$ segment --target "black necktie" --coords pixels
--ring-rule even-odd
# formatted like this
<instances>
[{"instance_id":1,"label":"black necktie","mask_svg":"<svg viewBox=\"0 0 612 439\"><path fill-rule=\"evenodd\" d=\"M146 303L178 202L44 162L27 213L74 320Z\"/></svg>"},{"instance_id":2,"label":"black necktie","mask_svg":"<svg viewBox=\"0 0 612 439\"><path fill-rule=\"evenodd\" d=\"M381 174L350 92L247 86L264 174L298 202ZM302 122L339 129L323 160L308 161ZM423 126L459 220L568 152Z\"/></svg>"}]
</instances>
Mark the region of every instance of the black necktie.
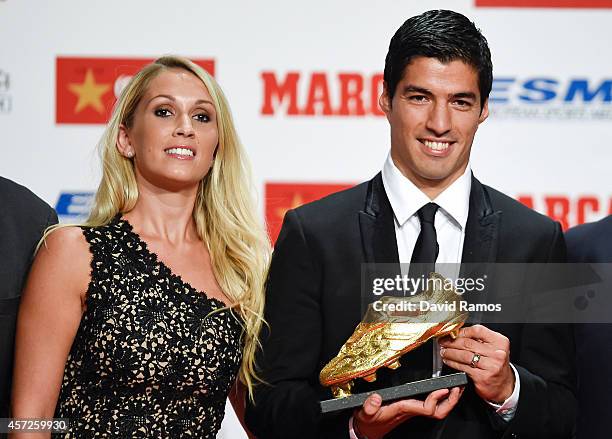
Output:
<instances>
[{"instance_id":1,"label":"black necktie","mask_svg":"<svg viewBox=\"0 0 612 439\"><path fill-rule=\"evenodd\" d=\"M409 269L409 276L412 278L420 278L422 275L426 280L431 272L435 270L435 262L438 255L438 247L436 231L434 225L434 219L439 206L434 203L428 203L417 212L421 225L421 229L413 252ZM433 344L431 340L425 344L406 354L399 361L403 366L398 373L391 375L391 383L395 386L404 383L433 377L432 376L432 360ZM416 291L417 294L422 291Z\"/></svg>"},{"instance_id":2,"label":"black necktie","mask_svg":"<svg viewBox=\"0 0 612 439\"><path fill-rule=\"evenodd\" d=\"M434 224L434 219L439 206L434 203L428 203L418 210L417 214L420 221L421 229L412 255L409 275L412 277L418 277L423 276L427 278L430 272L433 272L435 268L435 262L437 258L439 250L439 246L437 242L437 236Z\"/></svg>"}]
</instances>

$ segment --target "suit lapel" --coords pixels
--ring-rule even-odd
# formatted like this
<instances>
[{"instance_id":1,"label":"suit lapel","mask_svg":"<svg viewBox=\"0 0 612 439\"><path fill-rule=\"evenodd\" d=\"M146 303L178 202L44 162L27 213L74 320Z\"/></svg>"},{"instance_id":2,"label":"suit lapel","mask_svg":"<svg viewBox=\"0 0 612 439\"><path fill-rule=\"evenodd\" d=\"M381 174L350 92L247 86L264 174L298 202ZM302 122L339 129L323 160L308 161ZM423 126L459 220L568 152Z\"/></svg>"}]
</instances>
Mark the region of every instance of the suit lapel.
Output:
<instances>
[{"instance_id":1,"label":"suit lapel","mask_svg":"<svg viewBox=\"0 0 612 439\"><path fill-rule=\"evenodd\" d=\"M465 279L469 278L476 279L487 275L487 285L492 281L492 274L489 269L491 263L496 262L499 233L499 228L502 215L501 211L494 212L486 188L472 175L469 210L466 228L461 264L460 277ZM463 297L469 303L487 303L488 288L481 292L467 294ZM470 312L469 324L478 324L482 322L482 312ZM455 372L445 364L442 371L443 375ZM478 294L477 298L474 294Z\"/></svg>"},{"instance_id":2,"label":"suit lapel","mask_svg":"<svg viewBox=\"0 0 612 439\"><path fill-rule=\"evenodd\" d=\"M364 262L369 263L399 263L399 260L392 208L383 186L381 173L378 173L369 183L364 208L358 212Z\"/></svg>"},{"instance_id":3,"label":"suit lapel","mask_svg":"<svg viewBox=\"0 0 612 439\"><path fill-rule=\"evenodd\" d=\"M466 230L462 258L462 263L473 263L494 262L496 258L498 240L499 226L501 218L501 211L494 212L486 189L473 175L472 177L469 212L466 226Z\"/></svg>"},{"instance_id":4,"label":"suit lapel","mask_svg":"<svg viewBox=\"0 0 612 439\"><path fill-rule=\"evenodd\" d=\"M470 195L470 203L462 256L461 278L476 278L486 276L488 285L493 281L489 266L496 261L499 237L499 228L502 216L502 211L494 211L486 188L472 175L472 183ZM478 293L478 303L486 303L487 293L487 287L485 290ZM480 313L471 313L470 321L475 324L480 323L481 319ZM476 296L468 294L465 298L470 302L474 302Z\"/></svg>"}]
</instances>

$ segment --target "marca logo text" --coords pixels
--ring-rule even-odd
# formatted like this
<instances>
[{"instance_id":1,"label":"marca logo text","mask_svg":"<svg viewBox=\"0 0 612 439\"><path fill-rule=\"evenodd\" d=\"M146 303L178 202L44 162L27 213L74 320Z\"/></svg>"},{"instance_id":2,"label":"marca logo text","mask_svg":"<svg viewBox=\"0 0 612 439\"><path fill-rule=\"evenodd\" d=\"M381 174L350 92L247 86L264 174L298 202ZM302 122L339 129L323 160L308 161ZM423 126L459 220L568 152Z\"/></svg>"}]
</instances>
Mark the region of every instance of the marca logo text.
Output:
<instances>
[{"instance_id":1,"label":"marca logo text","mask_svg":"<svg viewBox=\"0 0 612 439\"><path fill-rule=\"evenodd\" d=\"M317 72L308 73L291 71L283 75L270 71L263 71L261 75L263 86L263 102L260 114L265 115L285 114L289 116L317 116L383 116L378 104L378 97L382 91L383 77L380 73L369 75L356 72L343 72L339 73Z\"/></svg>"}]
</instances>

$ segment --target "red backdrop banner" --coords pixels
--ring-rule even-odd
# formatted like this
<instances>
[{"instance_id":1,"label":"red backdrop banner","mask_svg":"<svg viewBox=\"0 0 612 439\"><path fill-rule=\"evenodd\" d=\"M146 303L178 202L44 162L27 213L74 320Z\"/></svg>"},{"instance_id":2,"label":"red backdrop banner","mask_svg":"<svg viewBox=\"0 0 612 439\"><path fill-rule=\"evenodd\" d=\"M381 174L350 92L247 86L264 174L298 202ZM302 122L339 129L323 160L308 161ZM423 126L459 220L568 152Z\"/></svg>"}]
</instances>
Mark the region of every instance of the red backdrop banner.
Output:
<instances>
[{"instance_id":1,"label":"red backdrop banner","mask_svg":"<svg viewBox=\"0 0 612 439\"><path fill-rule=\"evenodd\" d=\"M289 210L300 206L306 203L314 201L336 192L352 187L355 184L345 183L326 184L322 183L265 183L265 206L267 223L270 239L275 242L280 231L285 214Z\"/></svg>"},{"instance_id":2,"label":"red backdrop banner","mask_svg":"<svg viewBox=\"0 0 612 439\"><path fill-rule=\"evenodd\" d=\"M155 60L152 59L106 58L76 57L57 57L56 62L56 124L104 124L108 119L120 88L126 84L130 77L147 64ZM192 60L214 76L215 63L213 59Z\"/></svg>"}]
</instances>

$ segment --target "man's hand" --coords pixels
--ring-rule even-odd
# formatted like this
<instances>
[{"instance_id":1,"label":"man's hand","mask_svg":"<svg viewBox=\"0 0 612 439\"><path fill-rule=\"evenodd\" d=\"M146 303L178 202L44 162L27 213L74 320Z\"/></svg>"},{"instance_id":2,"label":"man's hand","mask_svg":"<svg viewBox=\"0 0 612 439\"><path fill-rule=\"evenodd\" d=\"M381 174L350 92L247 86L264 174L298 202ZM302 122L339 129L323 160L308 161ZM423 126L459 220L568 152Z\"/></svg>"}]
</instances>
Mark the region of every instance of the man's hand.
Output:
<instances>
[{"instance_id":1,"label":"man's hand","mask_svg":"<svg viewBox=\"0 0 612 439\"><path fill-rule=\"evenodd\" d=\"M425 416L437 419L442 419L446 417L459 401L464 389L456 387L451 389L441 389L430 393L424 401L413 399L402 400L383 406L381 397L377 394L371 394L364 403L362 408L355 411L353 416L353 425L358 436L364 436L370 439L379 439L405 421L416 416Z\"/></svg>"},{"instance_id":2,"label":"man's hand","mask_svg":"<svg viewBox=\"0 0 612 439\"><path fill-rule=\"evenodd\" d=\"M466 373L474 382L476 393L482 398L490 402L502 403L513 393L515 382L514 374L510 366L510 343L508 338L481 325L475 325L470 327L462 328L458 338L454 340L449 337L445 337L439 341L443 362L452 368Z\"/></svg>"}]
</instances>

